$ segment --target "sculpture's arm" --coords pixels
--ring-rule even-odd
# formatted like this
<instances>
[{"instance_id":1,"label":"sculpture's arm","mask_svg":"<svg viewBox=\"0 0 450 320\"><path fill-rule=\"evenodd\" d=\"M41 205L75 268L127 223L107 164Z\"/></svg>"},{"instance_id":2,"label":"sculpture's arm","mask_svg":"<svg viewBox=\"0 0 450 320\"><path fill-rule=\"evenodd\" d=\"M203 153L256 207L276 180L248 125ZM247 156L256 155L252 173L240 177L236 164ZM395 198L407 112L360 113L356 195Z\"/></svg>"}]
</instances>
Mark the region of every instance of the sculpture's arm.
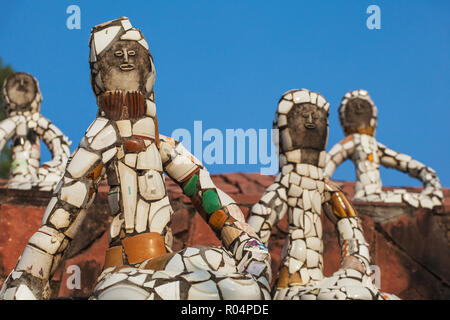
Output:
<instances>
[{"instance_id":1,"label":"sculpture's arm","mask_svg":"<svg viewBox=\"0 0 450 320\"><path fill-rule=\"evenodd\" d=\"M92 203L95 197L98 185L110 162L117 153L116 143L117 139L116 129L105 118L97 118L89 128L72 158L67 165L64 176L56 188L42 219L42 224L38 231L32 235L16 266L6 280L0 293L0 298L7 299L48 299L50 295L49 280L55 271L67 247L76 236L77 232L85 217L88 208Z\"/></svg>"},{"instance_id":2,"label":"sculpture's arm","mask_svg":"<svg viewBox=\"0 0 450 320\"><path fill-rule=\"evenodd\" d=\"M68 159L70 155L70 142L66 136L48 119L39 114L39 118L36 124L36 129L35 129L39 136L44 142L50 151L53 159L43 164L44 168L45 167L57 168L63 171L66 165Z\"/></svg>"},{"instance_id":3,"label":"sculpture's arm","mask_svg":"<svg viewBox=\"0 0 450 320\"><path fill-rule=\"evenodd\" d=\"M430 196L434 206L440 206L443 202L443 190L435 171L431 168L426 166L418 161L414 160L411 156L397 152L389 148L378 142L378 156L382 165L388 168L393 168L409 174L411 177L419 179L422 183L424 188L422 194Z\"/></svg>"},{"instance_id":4,"label":"sculpture's arm","mask_svg":"<svg viewBox=\"0 0 450 320\"><path fill-rule=\"evenodd\" d=\"M15 134L16 128L20 123L25 121L25 118L22 116L15 116L7 118L0 122L0 152L1 152L6 144L13 136Z\"/></svg>"},{"instance_id":5,"label":"sculpture's arm","mask_svg":"<svg viewBox=\"0 0 450 320\"><path fill-rule=\"evenodd\" d=\"M254 230L263 243L267 246L271 233L272 227L280 221L284 216L288 209L287 202L287 196L286 189L279 181L281 174L280 174L272 185L268 187L258 202L251 208L248 221L248 223Z\"/></svg>"},{"instance_id":6,"label":"sculpture's arm","mask_svg":"<svg viewBox=\"0 0 450 320\"><path fill-rule=\"evenodd\" d=\"M353 153L355 148L354 137L353 135L349 135L338 143L333 146L327 153L326 160L326 165L324 171L324 176L331 178L337 167L349 157Z\"/></svg>"},{"instance_id":7,"label":"sculpture's arm","mask_svg":"<svg viewBox=\"0 0 450 320\"><path fill-rule=\"evenodd\" d=\"M370 264L370 256L368 244L363 234L362 226L356 211L338 186L329 181L326 181L326 188L324 196L323 209L327 216L335 225L341 250L341 266L345 269L355 269L363 273L368 273Z\"/></svg>"},{"instance_id":8,"label":"sculpture's arm","mask_svg":"<svg viewBox=\"0 0 450 320\"><path fill-rule=\"evenodd\" d=\"M239 272L247 272L257 277L263 275L270 281L270 256L266 247L260 242L253 229L246 222L243 214L232 198L215 186L208 172L199 161L184 148L181 143L168 137L160 136L160 151L164 169L168 176L176 182L183 190L184 194L188 196L199 213L215 232L224 245L234 256Z\"/></svg>"}]
</instances>

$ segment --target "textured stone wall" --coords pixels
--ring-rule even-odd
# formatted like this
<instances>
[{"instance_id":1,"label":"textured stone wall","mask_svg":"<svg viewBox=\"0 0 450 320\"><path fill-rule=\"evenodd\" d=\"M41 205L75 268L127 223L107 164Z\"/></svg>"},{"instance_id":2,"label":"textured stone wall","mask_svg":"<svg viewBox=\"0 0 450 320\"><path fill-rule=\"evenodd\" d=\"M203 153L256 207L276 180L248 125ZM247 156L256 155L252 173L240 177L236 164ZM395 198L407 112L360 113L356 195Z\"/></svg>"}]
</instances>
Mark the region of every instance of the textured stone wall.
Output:
<instances>
[{"instance_id":1,"label":"textured stone wall","mask_svg":"<svg viewBox=\"0 0 450 320\"><path fill-rule=\"evenodd\" d=\"M369 242L373 263L381 268L381 290L393 293L404 299L450 299L450 189L444 189L445 200L444 207L436 213L422 209L413 209L402 204L390 204L354 203L362 218L366 238ZM108 186L102 185L96 198L80 231L80 236L72 244L63 263L52 279L54 297L79 297L88 296L102 268L107 241L105 230L110 220L108 212L107 198ZM5 189L3 180L0 184L0 286L15 265L30 236L38 229L46 206L50 198L50 192L10 190ZM195 211L188 198L183 195L180 188L167 179L168 190L172 205L175 211L172 223L174 238L174 250L194 245L221 245L208 226ZM265 188L273 182L274 177L255 174L232 173L213 176L213 180L217 186L234 198L246 216L252 205L258 201ZM338 268L340 260L340 252L334 227L324 216L324 257L325 275L330 275ZM275 279L280 262L280 255L287 228L286 218L275 227L269 247L272 257L272 266ZM81 270L81 289L69 289L66 283L70 275L66 271L70 265L78 265ZM350 200L353 196L353 183L345 182L338 182ZM413 192L419 192L420 188L407 188Z\"/></svg>"}]
</instances>

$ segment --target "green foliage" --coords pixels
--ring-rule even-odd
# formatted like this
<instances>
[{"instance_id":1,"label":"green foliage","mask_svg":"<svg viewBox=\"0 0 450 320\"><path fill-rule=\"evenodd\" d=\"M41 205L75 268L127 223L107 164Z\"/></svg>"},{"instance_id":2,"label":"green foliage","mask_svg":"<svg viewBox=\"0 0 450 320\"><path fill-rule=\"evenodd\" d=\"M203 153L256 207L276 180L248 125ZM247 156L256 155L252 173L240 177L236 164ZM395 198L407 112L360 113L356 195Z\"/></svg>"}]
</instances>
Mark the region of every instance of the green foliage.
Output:
<instances>
[{"instance_id":1,"label":"green foliage","mask_svg":"<svg viewBox=\"0 0 450 320\"><path fill-rule=\"evenodd\" d=\"M8 143L0 153L0 178L9 178L9 172L12 159L12 151ZM3 82L7 76L14 72L11 66L3 66L1 57L0 60L0 89L3 84ZM3 97L0 93L0 121L5 118L5 111L3 107Z\"/></svg>"}]
</instances>

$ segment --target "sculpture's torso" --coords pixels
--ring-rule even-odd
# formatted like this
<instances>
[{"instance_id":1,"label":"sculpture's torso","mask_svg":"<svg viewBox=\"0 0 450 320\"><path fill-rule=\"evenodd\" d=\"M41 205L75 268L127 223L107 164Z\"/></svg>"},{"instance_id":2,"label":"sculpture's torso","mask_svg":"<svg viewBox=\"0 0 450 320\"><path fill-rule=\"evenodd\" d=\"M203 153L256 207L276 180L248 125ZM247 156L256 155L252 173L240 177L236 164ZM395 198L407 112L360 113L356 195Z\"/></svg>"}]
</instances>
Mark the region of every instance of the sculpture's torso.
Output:
<instances>
[{"instance_id":1,"label":"sculpture's torso","mask_svg":"<svg viewBox=\"0 0 450 320\"><path fill-rule=\"evenodd\" d=\"M286 245L287 251L283 263L288 268L290 276L290 282L305 285L313 281L317 281L323 279L323 259L322 255L323 251L321 213L321 206L324 199L323 193L324 186L322 169L312 165L306 164L297 164L295 169L282 177L280 181L282 185L287 185L289 234Z\"/></svg>"},{"instance_id":2,"label":"sculpture's torso","mask_svg":"<svg viewBox=\"0 0 450 320\"><path fill-rule=\"evenodd\" d=\"M351 155L352 162L356 164L356 177L355 194L354 198L357 199L369 194L380 193L382 190L382 186L379 169L380 161L378 154L378 147L376 139L372 136L365 134L357 134L353 134L353 140L349 142L354 144L354 151Z\"/></svg>"}]
</instances>

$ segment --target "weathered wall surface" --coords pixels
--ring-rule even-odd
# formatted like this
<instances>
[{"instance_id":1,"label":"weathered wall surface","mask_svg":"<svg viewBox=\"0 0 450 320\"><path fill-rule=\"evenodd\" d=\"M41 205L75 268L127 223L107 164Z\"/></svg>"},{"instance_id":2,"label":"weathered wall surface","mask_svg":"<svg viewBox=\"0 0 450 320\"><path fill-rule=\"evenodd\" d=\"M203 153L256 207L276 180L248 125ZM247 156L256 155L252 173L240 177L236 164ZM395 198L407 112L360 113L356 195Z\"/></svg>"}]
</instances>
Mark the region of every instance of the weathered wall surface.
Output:
<instances>
[{"instance_id":1,"label":"weathered wall surface","mask_svg":"<svg viewBox=\"0 0 450 320\"><path fill-rule=\"evenodd\" d=\"M401 204L386 204L354 203L362 218L366 238L369 242L373 261L381 270L381 290L393 293L404 299L450 299L450 189L444 189L445 205L439 212L416 210ZM102 185L77 239L73 242L65 260L53 278L52 285L55 297L88 296L103 265L107 241L105 229L110 220L107 199L108 186ZM32 191L16 191L4 189L4 182L0 187L0 286L15 265L29 238L38 228L51 194L46 192ZM221 245L208 226L195 211L188 198L184 196L178 186L167 179L169 194L175 212L173 217L172 228L174 235L174 250L194 245ZM234 173L212 176L217 186L234 198L246 216L252 205L258 201L265 188L273 182L274 177L255 174ZM330 275L339 267L340 253L334 227L324 216L324 256L325 274ZM280 254L287 228L286 218L276 226L269 247L272 257L272 266L275 279L280 263ZM67 283L70 276L67 272L70 265L77 265L81 271L81 289L70 289ZM353 183L345 182L338 182L351 200L353 194ZM417 192L419 188L408 188Z\"/></svg>"}]
</instances>

